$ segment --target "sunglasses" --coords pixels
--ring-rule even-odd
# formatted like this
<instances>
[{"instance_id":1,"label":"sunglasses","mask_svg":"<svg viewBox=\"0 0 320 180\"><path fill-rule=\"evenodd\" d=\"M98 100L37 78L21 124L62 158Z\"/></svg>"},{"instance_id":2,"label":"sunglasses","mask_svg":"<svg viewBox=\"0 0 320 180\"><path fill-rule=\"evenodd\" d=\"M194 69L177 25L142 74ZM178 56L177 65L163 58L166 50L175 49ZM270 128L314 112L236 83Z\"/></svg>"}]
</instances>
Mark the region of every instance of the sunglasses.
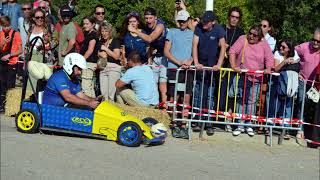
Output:
<instances>
[{"instance_id":1,"label":"sunglasses","mask_svg":"<svg viewBox=\"0 0 320 180\"><path fill-rule=\"evenodd\" d=\"M95 12L96 15L105 15L105 12Z\"/></svg>"},{"instance_id":2,"label":"sunglasses","mask_svg":"<svg viewBox=\"0 0 320 180\"><path fill-rule=\"evenodd\" d=\"M319 44L320 44L320 40L317 40L313 38L312 41L313 42Z\"/></svg>"},{"instance_id":3,"label":"sunglasses","mask_svg":"<svg viewBox=\"0 0 320 180\"><path fill-rule=\"evenodd\" d=\"M251 36L251 35L256 38L257 36L258 38L258 35L251 32L249 32L249 36Z\"/></svg>"},{"instance_id":4,"label":"sunglasses","mask_svg":"<svg viewBox=\"0 0 320 180\"><path fill-rule=\"evenodd\" d=\"M268 26L266 25L261 24L261 27L266 28Z\"/></svg>"},{"instance_id":5,"label":"sunglasses","mask_svg":"<svg viewBox=\"0 0 320 180\"><path fill-rule=\"evenodd\" d=\"M280 48L285 49L286 49L286 46L281 45Z\"/></svg>"},{"instance_id":6,"label":"sunglasses","mask_svg":"<svg viewBox=\"0 0 320 180\"><path fill-rule=\"evenodd\" d=\"M30 10L32 9L30 8L22 8L23 11Z\"/></svg>"},{"instance_id":7,"label":"sunglasses","mask_svg":"<svg viewBox=\"0 0 320 180\"><path fill-rule=\"evenodd\" d=\"M181 23L186 23L188 21L179 20L176 22Z\"/></svg>"},{"instance_id":8,"label":"sunglasses","mask_svg":"<svg viewBox=\"0 0 320 180\"><path fill-rule=\"evenodd\" d=\"M35 19L40 20L38 19L42 19L43 21L44 17L45 16L35 16Z\"/></svg>"},{"instance_id":9,"label":"sunglasses","mask_svg":"<svg viewBox=\"0 0 320 180\"><path fill-rule=\"evenodd\" d=\"M237 16L230 15L231 18L239 19L241 17Z\"/></svg>"},{"instance_id":10,"label":"sunglasses","mask_svg":"<svg viewBox=\"0 0 320 180\"><path fill-rule=\"evenodd\" d=\"M181 2L181 0L176 0L175 3L176 4L180 4Z\"/></svg>"},{"instance_id":11,"label":"sunglasses","mask_svg":"<svg viewBox=\"0 0 320 180\"><path fill-rule=\"evenodd\" d=\"M40 9L45 10L46 10L46 7L42 6L39 6Z\"/></svg>"}]
</instances>

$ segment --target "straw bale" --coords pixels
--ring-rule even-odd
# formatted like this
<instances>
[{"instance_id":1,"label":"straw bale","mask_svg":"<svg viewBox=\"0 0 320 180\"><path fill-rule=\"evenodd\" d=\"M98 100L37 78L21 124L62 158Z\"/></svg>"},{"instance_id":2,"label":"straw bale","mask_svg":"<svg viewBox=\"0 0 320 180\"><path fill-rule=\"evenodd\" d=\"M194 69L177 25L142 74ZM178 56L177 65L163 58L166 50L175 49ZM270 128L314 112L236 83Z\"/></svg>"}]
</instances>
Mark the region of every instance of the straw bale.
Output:
<instances>
[{"instance_id":1,"label":"straw bale","mask_svg":"<svg viewBox=\"0 0 320 180\"><path fill-rule=\"evenodd\" d=\"M160 110L147 107L134 107L116 103L116 105L130 114L140 119L143 119L147 117L151 117L162 123L169 129L169 127L171 123L171 119L168 113L164 112Z\"/></svg>"},{"instance_id":2,"label":"straw bale","mask_svg":"<svg viewBox=\"0 0 320 180\"><path fill-rule=\"evenodd\" d=\"M10 117L15 115L19 112L20 108L21 97L22 93L22 88L20 87L16 87L16 88L8 90L7 94L6 95L5 113L5 115ZM28 97L33 94L32 93L31 91L27 91L26 93L26 97Z\"/></svg>"}]
</instances>

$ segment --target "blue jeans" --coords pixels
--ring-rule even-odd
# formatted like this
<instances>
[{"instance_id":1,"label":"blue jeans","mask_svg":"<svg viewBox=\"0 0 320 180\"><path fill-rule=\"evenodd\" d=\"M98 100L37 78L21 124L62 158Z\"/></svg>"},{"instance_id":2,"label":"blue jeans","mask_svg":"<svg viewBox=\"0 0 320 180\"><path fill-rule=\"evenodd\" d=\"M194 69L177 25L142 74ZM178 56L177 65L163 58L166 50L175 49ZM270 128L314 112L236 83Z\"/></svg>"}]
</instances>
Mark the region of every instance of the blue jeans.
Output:
<instances>
[{"instance_id":1,"label":"blue jeans","mask_svg":"<svg viewBox=\"0 0 320 180\"><path fill-rule=\"evenodd\" d=\"M256 115L256 109L257 103L260 93L260 83L258 82L252 82L247 79L246 82L246 87L244 87L244 79L242 76L239 81L238 92L237 103L236 112L241 114L252 115ZM250 121L246 121L246 124L250 124L252 122ZM245 91L246 91L244 94L244 88L246 88ZM243 105L243 100L244 102L244 108ZM245 96L244 98L242 97Z\"/></svg>"},{"instance_id":2,"label":"blue jeans","mask_svg":"<svg viewBox=\"0 0 320 180\"><path fill-rule=\"evenodd\" d=\"M205 71L204 78L202 82L203 74L202 72L197 72L196 83L194 87L193 101L194 107L205 109L213 110L214 104L214 96L215 80L210 72ZM198 112L200 111L196 111L194 112ZM201 103L202 100L202 105Z\"/></svg>"}]
</instances>

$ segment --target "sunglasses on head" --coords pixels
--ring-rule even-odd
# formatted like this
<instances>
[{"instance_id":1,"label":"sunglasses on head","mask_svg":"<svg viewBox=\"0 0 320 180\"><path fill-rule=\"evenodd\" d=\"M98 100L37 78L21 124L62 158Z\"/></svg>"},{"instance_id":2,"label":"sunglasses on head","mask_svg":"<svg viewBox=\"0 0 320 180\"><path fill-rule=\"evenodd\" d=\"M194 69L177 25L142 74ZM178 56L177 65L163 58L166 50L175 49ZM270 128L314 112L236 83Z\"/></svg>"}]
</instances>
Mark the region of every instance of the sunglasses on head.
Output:
<instances>
[{"instance_id":1,"label":"sunglasses on head","mask_svg":"<svg viewBox=\"0 0 320 180\"><path fill-rule=\"evenodd\" d=\"M44 16L35 16L35 19L39 20L40 19L44 19Z\"/></svg>"},{"instance_id":2,"label":"sunglasses on head","mask_svg":"<svg viewBox=\"0 0 320 180\"><path fill-rule=\"evenodd\" d=\"M30 8L22 8L23 11L30 10L32 9Z\"/></svg>"},{"instance_id":3,"label":"sunglasses on head","mask_svg":"<svg viewBox=\"0 0 320 180\"><path fill-rule=\"evenodd\" d=\"M320 40L314 39L313 37L312 42L319 44L320 44Z\"/></svg>"},{"instance_id":4,"label":"sunglasses on head","mask_svg":"<svg viewBox=\"0 0 320 180\"><path fill-rule=\"evenodd\" d=\"M139 17L139 13L137 12L132 12L127 15L127 17L135 16L133 17Z\"/></svg>"},{"instance_id":5,"label":"sunglasses on head","mask_svg":"<svg viewBox=\"0 0 320 180\"><path fill-rule=\"evenodd\" d=\"M258 35L251 32L249 32L249 35L251 35L256 38L257 36L258 38Z\"/></svg>"},{"instance_id":6,"label":"sunglasses on head","mask_svg":"<svg viewBox=\"0 0 320 180\"><path fill-rule=\"evenodd\" d=\"M105 12L95 12L96 15L105 15Z\"/></svg>"}]
</instances>

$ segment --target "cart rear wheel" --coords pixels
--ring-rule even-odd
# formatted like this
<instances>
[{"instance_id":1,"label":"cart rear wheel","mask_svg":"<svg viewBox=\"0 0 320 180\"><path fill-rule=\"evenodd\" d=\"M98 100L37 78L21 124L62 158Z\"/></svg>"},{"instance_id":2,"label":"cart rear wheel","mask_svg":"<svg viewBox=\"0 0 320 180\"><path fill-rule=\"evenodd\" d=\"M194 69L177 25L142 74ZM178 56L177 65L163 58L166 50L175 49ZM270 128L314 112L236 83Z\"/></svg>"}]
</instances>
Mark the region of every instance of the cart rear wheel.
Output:
<instances>
[{"instance_id":1,"label":"cart rear wheel","mask_svg":"<svg viewBox=\"0 0 320 180\"><path fill-rule=\"evenodd\" d=\"M33 133L37 133L39 129L40 121L40 120L38 117L32 110L27 109L25 110L20 111L16 117L16 119L15 121L17 129L19 132L32 134Z\"/></svg>"}]
</instances>

